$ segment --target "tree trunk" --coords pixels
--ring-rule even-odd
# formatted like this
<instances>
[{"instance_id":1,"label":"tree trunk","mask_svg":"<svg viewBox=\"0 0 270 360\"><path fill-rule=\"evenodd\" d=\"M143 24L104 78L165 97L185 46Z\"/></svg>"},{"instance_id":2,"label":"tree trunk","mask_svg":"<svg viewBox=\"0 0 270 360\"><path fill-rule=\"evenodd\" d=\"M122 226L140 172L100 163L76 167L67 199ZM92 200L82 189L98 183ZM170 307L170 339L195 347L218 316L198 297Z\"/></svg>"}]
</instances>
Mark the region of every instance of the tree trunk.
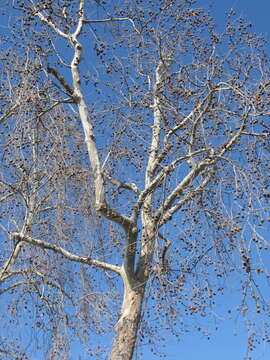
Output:
<instances>
[{"instance_id":1,"label":"tree trunk","mask_svg":"<svg viewBox=\"0 0 270 360\"><path fill-rule=\"evenodd\" d=\"M134 350L136 342L138 326L141 318L141 310L143 299L145 286L143 285L135 290L129 289L126 288L122 310L122 314L118 322L115 327L116 332L112 348L111 354L109 360L131 360Z\"/></svg>"}]
</instances>

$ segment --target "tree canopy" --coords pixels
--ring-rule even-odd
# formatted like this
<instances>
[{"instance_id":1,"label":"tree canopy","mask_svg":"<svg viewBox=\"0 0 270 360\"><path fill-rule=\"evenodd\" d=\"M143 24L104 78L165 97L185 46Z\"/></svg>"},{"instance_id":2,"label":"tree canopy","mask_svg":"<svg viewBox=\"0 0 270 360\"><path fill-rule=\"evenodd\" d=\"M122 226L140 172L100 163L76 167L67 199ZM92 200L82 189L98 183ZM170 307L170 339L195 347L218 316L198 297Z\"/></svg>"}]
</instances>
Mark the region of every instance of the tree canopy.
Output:
<instances>
[{"instance_id":1,"label":"tree canopy","mask_svg":"<svg viewBox=\"0 0 270 360\"><path fill-rule=\"evenodd\" d=\"M248 328L248 349L253 350L258 341L268 341L269 291L269 201L270 197L269 134L269 59L265 51L265 40L254 33L251 25L232 11L227 14L225 26L218 27L209 13L191 0L134 1L58 0L14 0L3 7L4 29L1 33L0 94L0 228L1 238L0 271L1 319L0 352L3 359L33 359L39 356L48 359L67 359L77 351L81 358L103 359L110 353L110 359L131 359L135 350L140 354L142 344L158 344L170 334L177 336L191 328L203 331L199 319L211 318L224 293L232 286L239 296L227 309L234 316L243 318Z\"/></svg>"}]
</instances>

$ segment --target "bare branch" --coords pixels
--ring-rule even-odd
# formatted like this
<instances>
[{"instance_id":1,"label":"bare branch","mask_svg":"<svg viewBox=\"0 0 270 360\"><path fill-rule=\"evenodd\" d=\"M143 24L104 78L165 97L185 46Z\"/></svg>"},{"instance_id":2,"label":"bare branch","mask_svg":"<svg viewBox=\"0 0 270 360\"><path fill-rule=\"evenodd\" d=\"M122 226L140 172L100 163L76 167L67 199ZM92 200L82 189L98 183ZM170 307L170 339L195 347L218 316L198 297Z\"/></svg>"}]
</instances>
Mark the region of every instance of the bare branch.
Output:
<instances>
[{"instance_id":1,"label":"bare branch","mask_svg":"<svg viewBox=\"0 0 270 360\"><path fill-rule=\"evenodd\" d=\"M151 144L148 162L146 170L146 174L145 183L147 187L152 180L153 174L156 166L156 159L158 155L159 145L160 140L161 120L162 116L161 111L161 104L159 92L159 87L161 87L164 79L164 74L166 73L166 69L164 65L163 60L160 60L155 72L156 78L155 88L154 93L154 97L153 101L154 101L153 107L154 115L153 113L154 118L154 122L152 126L152 135Z\"/></svg>"},{"instance_id":2,"label":"bare branch","mask_svg":"<svg viewBox=\"0 0 270 360\"><path fill-rule=\"evenodd\" d=\"M243 135L252 136L264 137L268 137L270 135L267 133L260 133L250 132L242 131L242 133Z\"/></svg>"},{"instance_id":3,"label":"bare branch","mask_svg":"<svg viewBox=\"0 0 270 360\"><path fill-rule=\"evenodd\" d=\"M134 193L138 195L140 192L140 191L136 185L137 184L131 183L129 183L123 182L117 179L111 177L107 174L105 173L104 175L112 184L117 186L118 188L122 188L133 191Z\"/></svg>"},{"instance_id":4,"label":"bare branch","mask_svg":"<svg viewBox=\"0 0 270 360\"><path fill-rule=\"evenodd\" d=\"M131 22L132 25L134 30L135 30L137 34L140 34L139 30L136 27L134 21L130 18L126 17L122 18L118 18L112 17L111 18L99 19L94 19L90 20L86 19L83 20L84 23L101 23L114 22L123 21L127 21Z\"/></svg>"},{"instance_id":5,"label":"bare branch","mask_svg":"<svg viewBox=\"0 0 270 360\"><path fill-rule=\"evenodd\" d=\"M73 96L77 104L81 121L85 136L85 140L88 152L89 159L93 170L95 185L95 197L96 209L105 217L121 226L127 231L133 226L129 218L117 212L110 208L105 199L104 188L104 181L98 152L94 134L93 126L89 118L88 108L85 102L83 92L81 86L81 81L79 69L82 53L82 47L77 38L81 30L83 23L83 8L84 2L81 0L80 5L80 18L77 29L70 39L71 44L74 49L74 55L71 64L71 70L73 81L73 85L74 89Z\"/></svg>"},{"instance_id":6,"label":"bare branch","mask_svg":"<svg viewBox=\"0 0 270 360\"><path fill-rule=\"evenodd\" d=\"M35 15L37 15L43 23L47 24L51 29L61 37L64 38L68 39L70 35L66 33L65 33L59 29L53 21L52 21L41 12L36 9L35 11Z\"/></svg>"},{"instance_id":7,"label":"bare branch","mask_svg":"<svg viewBox=\"0 0 270 360\"><path fill-rule=\"evenodd\" d=\"M167 211L162 214L162 209L159 209L156 214L157 218L161 217L160 222L159 220L158 226L161 227L165 224L170 220L171 220L172 216L189 201L193 198L200 192L204 190L207 184L208 184L212 177L212 172L209 172L207 176L203 179L200 185L195 189L189 192L184 198L179 201L173 206L171 208L167 209Z\"/></svg>"},{"instance_id":8,"label":"bare branch","mask_svg":"<svg viewBox=\"0 0 270 360\"><path fill-rule=\"evenodd\" d=\"M20 275L24 275L29 271L26 269L24 270L16 270L7 272L2 276L1 281L2 282L3 282L7 279L12 278L10 277Z\"/></svg>"},{"instance_id":9,"label":"bare branch","mask_svg":"<svg viewBox=\"0 0 270 360\"><path fill-rule=\"evenodd\" d=\"M221 152L220 150L219 156L221 157L229 150L233 147L233 146L239 139L245 129L246 125L246 123L250 110L250 108L243 116L242 123L239 129L231 138L224 146L223 150Z\"/></svg>"},{"instance_id":10,"label":"bare branch","mask_svg":"<svg viewBox=\"0 0 270 360\"><path fill-rule=\"evenodd\" d=\"M35 281L30 280L26 280L24 281L20 281L10 285L5 288L1 289L0 291L0 295L4 294L6 292L15 288L19 286L26 285L35 285L38 283Z\"/></svg>"},{"instance_id":11,"label":"bare branch","mask_svg":"<svg viewBox=\"0 0 270 360\"><path fill-rule=\"evenodd\" d=\"M60 75L58 71L53 68L48 66L47 69L48 73L50 73L54 75L55 77L62 85L66 90L68 94L72 95L73 93L73 89L71 89L71 88L67 83L65 79Z\"/></svg>"},{"instance_id":12,"label":"bare branch","mask_svg":"<svg viewBox=\"0 0 270 360\"><path fill-rule=\"evenodd\" d=\"M11 357L12 358L16 360L20 360L21 358L21 357L9 351L2 349L0 349L0 353L4 354Z\"/></svg>"},{"instance_id":13,"label":"bare branch","mask_svg":"<svg viewBox=\"0 0 270 360\"><path fill-rule=\"evenodd\" d=\"M104 268L104 269L116 272L116 273L120 274L120 267L97 260L92 259L88 257L78 255L74 254L63 248L59 246L37 239L31 237L27 235L22 234L18 232L12 232L11 236L20 240L20 242L25 242L39 247L45 249L51 250L65 257L71 261L78 262L96 267Z\"/></svg>"},{"instance_id":14,"label":"bare branch","mask_svg":"<svg viewBox=\"0 0 270 360\"><path fill-rule=\"evenodd\" d=\"M4 201L10 197L14 195L14 193L9 193L0 198L0 202Z\"/></svg>"},{"instance_id":15,"label":"bare branch","mask_svg":"<svg viewBox=\"0 0 270 360\"><path fill-rule=\"evenodd\" d=\"M188 160L193 157L202 153L211 151L209 150L211 149L202 149L198 150L193 152L193 153L177 158L170 164L163 168L149 185L148 187L141 192L137 202L135 206L133 208L133 213L132 218L134 222L137 217L138 217L139 213L139 211L148 195L154 191L162 182L165 177L175 170L176 165L180 162L185 161L183 160Z\"/></svg>"},{"instance_id":16,"label":"bare branch","mask_svg":"<svg viewBox=\"0 0 270 360\"><path fill-rule=\"evenodd\" d=\"M71 38L72 39L77 40L77 38L80 34L82 30L84 17L84 0L80 0L80 3L78 13L79 18L78 22L77 27Z\"/></svg>"},{"instance_id":17,"label":"bare branch","mask_svg":"<svg viewBox=\"0 0 270 360\"><path fill-rule=\"evenodd\" d=\"M206 110L209 106L212 100L213 96L215 90L212 88L211 90L204 98L196 107L192 109L192 111L167 132L168 133L164 136L163 147L163 148L161 152L158 156L153 166L154 170L155 170L168 153L171 147L171 145L169 141L172 136L172 135L176 134L177 131L183 127L199 113L198 121L202 116L204 114ZM191 145L191 142L187 141L188 145L192 146Z\"/></svg>"},{"instance_id":18,"label":"bare branch","mask_svg":"<svg viewBox=\"0 0 270 360\"><path fill-rule=\"evenodd\" d=\"M5 115L3 115L0 119L0 124L7 120L8 119L15 114L16 114L16 111L19 106L19 104L17 104L13 105L10 109L7 110Z\"/></svg>"},{"instance_id":19,"label":"bare branch","mask_svg":"<svg viewBox=\"0 0 270 360\"><path fill-rule=\"evenodd\" d=\"M163 205L160 206L155 215L156 218L160 219L161 217L167 221L168 221L172 214L174 214L180 207L181 201L170 210L169 209L175 200L182 195L185 188L190 185L197 176L202 173L205 168L209 166L214 165L217 159L206 158L199 163L196 167L192 169L167 197ZM203 181L202 185L205 186L210 179L207 182ZM161 224L163 224L165 220L161 220ZM198 186L198 191L200 188Z\"/></svg>"},{"instance_id":20,"label":"bare branch","mask_svg":"<svg viewBox=\"0 0 270 360\"><path fill-rule=\"evenodd\" d=\"M19 240L14 247L14 248L11 255L4 265L1 271L0 272L0 281L1 283L6 273L8 273L18 257L22 249L23 245L23 241Z\"/></svg>"}]
</instances>

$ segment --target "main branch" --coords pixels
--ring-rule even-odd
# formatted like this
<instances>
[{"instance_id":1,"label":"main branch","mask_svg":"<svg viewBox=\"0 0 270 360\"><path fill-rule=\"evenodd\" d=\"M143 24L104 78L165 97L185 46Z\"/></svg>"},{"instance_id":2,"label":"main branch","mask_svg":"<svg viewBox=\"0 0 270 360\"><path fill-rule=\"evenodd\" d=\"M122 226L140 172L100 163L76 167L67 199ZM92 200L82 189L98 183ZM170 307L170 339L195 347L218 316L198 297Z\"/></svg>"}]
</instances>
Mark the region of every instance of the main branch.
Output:
<instances>
[{"instance_id":1,"label":"main branch","mask_svg":"<svg viewBox=\"0 0 270 360\"><path fill-rule=\"evenodd\" d=\"M92 258L74 254L65 249L61 247L47 242L42 240L36 239L30 236L17 232L13 232L11 236L17 239L21 242L25 242L34 245L43 249L46 249L51 250L56 253L60 254L65 257L71 261L86 264L93 266L98 267L115 272L119 274L121 273L121 268L118 266L93 259Z\"/></svg>"}]
</instances>

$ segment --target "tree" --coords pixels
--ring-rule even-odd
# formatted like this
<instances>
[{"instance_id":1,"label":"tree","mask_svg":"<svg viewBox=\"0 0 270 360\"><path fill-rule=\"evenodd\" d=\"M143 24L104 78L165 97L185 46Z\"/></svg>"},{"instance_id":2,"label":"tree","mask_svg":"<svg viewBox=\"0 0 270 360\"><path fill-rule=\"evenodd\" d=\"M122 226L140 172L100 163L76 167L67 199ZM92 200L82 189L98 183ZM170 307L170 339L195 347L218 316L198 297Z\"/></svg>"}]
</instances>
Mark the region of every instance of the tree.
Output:
<instances>
[{"instance_id":1,"label":"tree","mask_svg":"<svg viewBox=\"0 0 270 360\"><path fill-rule=\"evenodd\" d=\"M253 312L268 314L269 304L263 293L270 274L265 263L265 252L268 248L269 190L269 61L264 51L264 40L253 33L248 24L230 12L224 29L218 30L210 15L190 0L153 2L129 1L111 3L79 0L45 1L17 1L9 5L9 33L2 33L1 115L1 141L3 152L1 163L1 287L1 298L7 305L5 332L13 331L18 323L46 337L44 342L37 335L35 352L41 351L49 359L67 359L74 336L84 345L86 354L99 357L104 349L91 347L90 334L105 334L115 329L110 359L131 359L136 345L146 337L151 339L156 332L159 319L163 320L166 329L176 334L180 331L178 314L185 314L184 322L210 313L216 298L223 292L230 276L238 279L243 295L238 310L244 317ZM0 335L0 351L5 358L31 358L26 351L27 335L22 333L21 338ZM249 348L254 348L255 331L250 331Z\"/></svg>"}]
</instances>

